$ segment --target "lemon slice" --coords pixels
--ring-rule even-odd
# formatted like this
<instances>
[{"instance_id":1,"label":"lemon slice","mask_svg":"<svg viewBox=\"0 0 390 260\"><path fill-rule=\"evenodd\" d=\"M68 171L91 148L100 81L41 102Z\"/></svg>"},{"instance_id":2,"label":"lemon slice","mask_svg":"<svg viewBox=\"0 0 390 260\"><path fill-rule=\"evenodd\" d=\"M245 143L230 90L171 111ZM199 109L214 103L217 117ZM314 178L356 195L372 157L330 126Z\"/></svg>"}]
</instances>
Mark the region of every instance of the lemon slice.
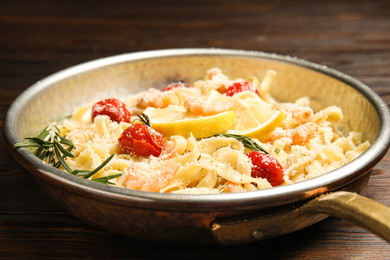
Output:
<instances>
[{"instance_id":1,"label":"lemon slice","mask_svg":"<svg viewBox=\"0 0 390 260\"><path fill-rule=\"evenodd\" d=\"M275 110L272 105L260 99L257 94L246 92L245 94L244 92L237 95L236 99L237 103L233 109L236 115L236 121L232 126L226 133L232 134L243 135L250 137L259 138L257 139L261 140L270 133L274 130L282 123L286 116L282 111Z\"/></svg>"},{"instance_id":2,"label":"lemon slice","mask_svg":"<svg viewBox=\"0 0 390 260\"><path fill-rule=\"evenodd\" d=\"M179 135L186 137L194 136L196 138L202 138L212 136L224 132L232 126L235 120L235 113L232 111L228 111L210 116L197 116L190 113L182 106L170 106L163 109L149 107L143 112L149 117L152 128L165 136Z\"/></svg>"}]
</instances>

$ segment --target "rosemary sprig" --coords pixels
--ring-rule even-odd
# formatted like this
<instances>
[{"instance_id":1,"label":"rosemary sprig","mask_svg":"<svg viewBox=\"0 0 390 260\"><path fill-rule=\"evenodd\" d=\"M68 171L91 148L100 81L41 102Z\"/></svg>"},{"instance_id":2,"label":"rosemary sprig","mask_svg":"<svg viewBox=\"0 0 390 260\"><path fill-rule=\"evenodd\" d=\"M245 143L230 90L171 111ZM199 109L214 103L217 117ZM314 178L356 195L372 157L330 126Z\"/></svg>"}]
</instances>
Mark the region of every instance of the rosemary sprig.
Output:
<instances>
[{"instance_id":1,"label":"rosemary sprig","mask_svg":"<svg viewBox=\"0 0 390 260\"><path fill-rule=\"evenodd\" d=\"M113 158L115 154L113 154L109 157L96 168L92 171L80 170L75 170L70 172L71 174L79 176L84 178L87 179L92 176L108 164L109 161Z\"/></svg>"},{"instance_id":2,"label":"rosemary sprig","mask_svg":"<svg viewBox=\"0 0 390 260\"><path fill-rule=\"evenodd\" d=\"M53 123L45 128L42 132L35 137L27 137L22 141L15 144L14 147L25 147L29 148L32 153L42 160L53 166L57 168L62 164L66 170L71 169L66 164L64 160L67 157L74 157L74 155L70 152L77 147L68 140L59 135L59 130L57 126ZM62 144L66 145L68 148L66 149Z\"/></svg>"},{"instance_id":3,"label":"rosemary sprig","mask_svg":"<svg viewBox=\"0 0 390 260\"><path fill-rule=\"evenodd\" d=\"M256 151L261 151L267 154L270 154L256 142L247 136L241 135L232 134L220 133L221 134L217 134L216 136L228 138L234 138L241 142L246 148Z\"/></svg>"},{"instance_id":4,"label":"rosemary sprig","mask_svg":"<svg viewBox=\"0 0 390 260\"><path fill-rule=\"evenodd\" d=\"M116 184L111 182L108 180L113 179L119 177L123 174L121 173L117 173L119 174L115 174L111 175L98 178L93 179L91 180L99 183L115 185Z\"/></svg>"},{"instance_id":5,"label":"rosemary sprig","mask_svg":"<svg viewBox=\"0 0 390 260\"><path fill-rule=\"evenodd\" d=\"M28 137L14 145L15 148L24 147L29 148L31 152L43 161L57 168L61 166L69 173L83 178L88 179L108 164L109 161L113 158L115 154L113 154L92 171L80 170L72 170L70 166L65 162L66 157L73 158L72 150L77 147L69 140L63 137L58 133L60 132L55 122L47 127L36 137ZM100 183L115 184L108 180L118 177L122 175L122 173L116 174L104 177L93 179L92 180Z\"/></svg>"}]
</instances>

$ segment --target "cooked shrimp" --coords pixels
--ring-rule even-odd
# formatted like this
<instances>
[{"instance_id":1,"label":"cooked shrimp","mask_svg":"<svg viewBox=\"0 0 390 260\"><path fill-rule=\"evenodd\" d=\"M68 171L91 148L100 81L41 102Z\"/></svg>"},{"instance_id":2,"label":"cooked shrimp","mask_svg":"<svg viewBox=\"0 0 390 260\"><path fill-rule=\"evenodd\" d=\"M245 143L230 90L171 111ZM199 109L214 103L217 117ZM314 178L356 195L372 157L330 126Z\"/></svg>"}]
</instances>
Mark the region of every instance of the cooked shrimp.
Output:
<instances>
[{"instance_id":1,"label":"cooked shrimp","mask_svg":"<svg viewBox=\"0 0 390 260\"><path fill-rule=\"evenodd\" d=\"M210 80L217 76L222 76L226 78L226 77L223 73L223 72L220 68L216 67L215 68L209 69L207 72L207 79Z\"/></svg>"},{"instance_id":2,"label":"cooked shrimp","mask_svg":"<svg viewBox=\"0 0 390 260\"><path fill-rule=\"evenodd\" d=\"M242 192L246 190L239 184L235 183L231 181L228 181L225 186L228 193L229 192Z\"/></svg>"},{"instance_id":3,"label":"cooked shrimp","mask_svg":"<svg viewBox=\"0 0 390 260\"><path fill-rule=\"evenodd\" d=\"M159 90L151 88L138 99L138 107L142 108L151 107L160 108L164 108L172 104L172 105L176 105L180 104L181 100L180 96L179 96L173 91L168 91L162 92Z\"/></svg>"},{"instance_id":4,"label":"cooked shrimp","mask_svg":"<svg viewBox=\"0 0 390 260\"><path fill-rule=\"evenodd\" d=\"M298 123L304 123L310 121L313 115L313 111L310 107L306 106L301 106L291 103L285 103L281 104L275 104L275 106L277 110L281 110L287 114L290 114L293 119L297 120Z\"/></svg>"},{"instance_id":5,"label":"cooked shrimp","mask_svg":"<svg viewBox=\"0 0 390 260\"><path fill-rule=\"evenodd\" d=\"M162 152L159 158L161 160L165 160L170 159L176 156L177 154L176 145L174 141L168 141L164 144Z\"/></svg>"},{"instance_id":6,"label":"cooked shrimp","mask_svg":"<svg viewBox=\"0 0 390 260\"><path fill-rule=\"evenodd\" d=\"M269 141L273 142L274 141L281 138L289 138L292 140L292 144L294 145L299 144L304 144L318 135L318 128L316 124L311 122L309 122L292 129L288 129L273 133L270 138Z\"/></svg>"},{"instance_id":7,"label":"cooked shrimp","mask_svg":"<svg viewBox=\"0 0 390 260\"><path fill-rule=\"evenodd\" d=\"M193 97L189 97L184 100L184 107L191 112L195 114L202 115L206 115L204 116L216 114L230 110L235 104L233 101L229 100L208 102L199 98Z\"/></svg>"},{"instance_id":8,"label":"cooked shrimp","mask_svg":"<svg viewBox=\"0 0 390 260\"><path fill-rule=\"evenodd\" d=\"M204 80L199 80L195 82L194 83L193 87L196 88L204 90L216 90L221 93L224 93L225 91L226 86L231 84L232 81L225 75L223 73L221 69L217 68L213 68L209 70L208 70L206 76Z\"/></svg>"},{"instance_id":9,"label":"cooked shrimp","mask_svg":"<svg viewBox=\"0 0 390 260\"><path fill-rule=\"evenodd\" d=\"M150 165L145 163L135 163L130 165L125 171L126 176L125 181L126 188L137 190L145 191L158 192L168 184L175 174L180 165L172 161L167 161L166 165L160 170L156 170L152 169Z\"/></svg>"}]
</instances>

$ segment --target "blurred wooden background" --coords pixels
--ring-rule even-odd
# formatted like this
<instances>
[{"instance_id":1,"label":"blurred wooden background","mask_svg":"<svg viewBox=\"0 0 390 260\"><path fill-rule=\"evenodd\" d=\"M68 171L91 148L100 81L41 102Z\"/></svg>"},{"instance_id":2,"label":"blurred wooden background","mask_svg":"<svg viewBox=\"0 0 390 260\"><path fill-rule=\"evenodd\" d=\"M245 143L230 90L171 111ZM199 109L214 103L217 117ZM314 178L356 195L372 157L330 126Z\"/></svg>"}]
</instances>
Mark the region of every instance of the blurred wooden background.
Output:
<instances>
[{"instance_id":1,"label":"blurred wooden background","mask_svg":"<svg viewBox=\"0 0 390 260\"><path fill-rule=\"evenodd\" d=\"M57 71L79 63L107 56L146 50L199 47L256 50L293 56L329 66L357 78L369 86L390 105L390 2L386 0L344 0L249 1L221 0L217 1L197 0L188 1L170 0L165 1L151 0L138 1L100 0L37 1L1 0L0 5L0 126L11 102L23 91L33 83ZM156 244L123 237L98 230L75 218L54 203L40 189L32 176L13 159L1 134L0 139L0 259L111 259L168 258L191 259L239 259L249 256L265 259L390 259L390 243L345 220L331 217L322 222L298 232L264 242L235 247L209 246L179 246ZM368 197L390 206L390 153L375 167L372 178L364 194Z\"/></svg>"}]
</instances>

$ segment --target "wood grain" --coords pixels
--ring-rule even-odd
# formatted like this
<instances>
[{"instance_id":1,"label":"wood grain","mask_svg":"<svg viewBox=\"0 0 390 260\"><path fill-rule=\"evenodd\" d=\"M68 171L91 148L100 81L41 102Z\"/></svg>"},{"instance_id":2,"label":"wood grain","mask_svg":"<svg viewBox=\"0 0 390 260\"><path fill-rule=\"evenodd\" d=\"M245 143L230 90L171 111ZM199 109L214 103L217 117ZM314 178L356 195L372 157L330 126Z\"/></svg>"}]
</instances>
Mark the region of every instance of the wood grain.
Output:
<instances>
[{"instance_id":1,"label":"wood grain","mask_svg":"<svg viewBox=\"0 0 390 260\"><path fill-rule=\"evenodd\" d=\"M346 73L364 82L390 104L390 2L385 0L369 1L304 0L290 1L236 1L230 0L164 1L150 0L138 1L100 0L36 1L2 0L0 6L0 126L11 102L29 86L47 75L70 66L93 59L119 54L154 49L198 47L257 50L293 56L323 64ZM388 259L390 255L389 243L357 226L344 220L331 217L315 225L295 233L259 243L235 247L207 246L200 247L163 245L126 238L98 230L75 218L54 203L41 190L32 176L13 159L1 134L0 144L0 259L70 259L91 258L95 259L178 258L234 259L254 255L268 259ZM369 197L390 206L390 153L375 167L372 178L364 194Z\"/></svg>"}]
</instances>

